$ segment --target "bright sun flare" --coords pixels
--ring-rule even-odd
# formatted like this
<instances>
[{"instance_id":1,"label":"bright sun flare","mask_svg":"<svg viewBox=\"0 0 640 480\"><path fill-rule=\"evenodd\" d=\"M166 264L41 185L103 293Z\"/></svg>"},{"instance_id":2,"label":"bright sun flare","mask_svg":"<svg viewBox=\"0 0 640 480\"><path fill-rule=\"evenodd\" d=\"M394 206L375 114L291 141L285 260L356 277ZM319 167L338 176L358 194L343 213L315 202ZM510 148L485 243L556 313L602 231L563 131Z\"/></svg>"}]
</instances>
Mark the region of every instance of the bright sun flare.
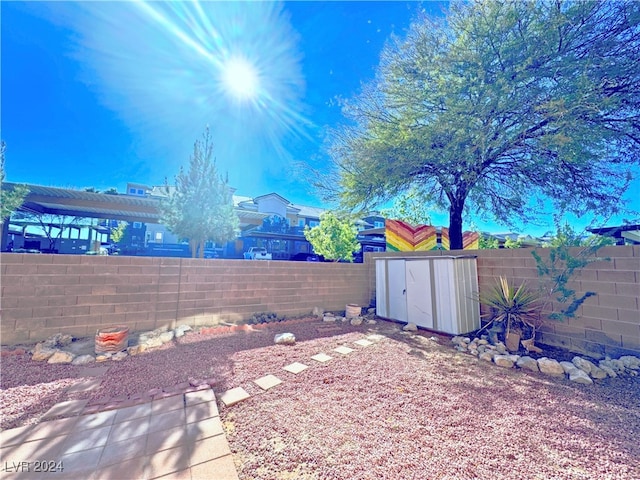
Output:
<instances>
[{"instance_id":1,"label":"bright sun flare","mask_svg":"<svg viewBox=\"0 0 640 480\"><path fill-rule=\"evenodd\" d=\"M232 58L223 65L222 72L222 78L225 89L230 95L239 100L251 100L256 96L259 85L258 75L253 65L243 59Z\"/></svg>"}]
</instances>

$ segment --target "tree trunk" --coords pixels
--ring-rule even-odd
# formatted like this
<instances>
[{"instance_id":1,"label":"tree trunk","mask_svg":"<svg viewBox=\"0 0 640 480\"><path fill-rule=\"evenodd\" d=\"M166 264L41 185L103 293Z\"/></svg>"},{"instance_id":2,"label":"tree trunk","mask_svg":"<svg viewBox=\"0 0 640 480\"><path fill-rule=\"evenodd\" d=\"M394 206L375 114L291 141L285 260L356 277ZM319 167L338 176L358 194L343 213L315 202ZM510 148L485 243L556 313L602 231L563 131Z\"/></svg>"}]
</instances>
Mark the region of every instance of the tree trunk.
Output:
<instances>
[{"instance_id":1,"label":"tree trunk","mask_svg":"<svg viewBox=\"0 0 640 480\"><path fill-rule=\"evenodd\" d=\"M459 201L457 202L452 202L449 211L449 230L450 250L459 250L463 249L462 225L463 227L462 218L464 203Z\"/></svg>"},{"instance_id":2,"label":"tree trunk","mask_svg":"<svg viewBox=\"0 0 640 480\"><path fill-rule=\"evenodd\" d=\"M197 252L198 242L194 240L189 239L189 243L191 254L191 258L197 258Z\"/></svg>"}]
</instances>

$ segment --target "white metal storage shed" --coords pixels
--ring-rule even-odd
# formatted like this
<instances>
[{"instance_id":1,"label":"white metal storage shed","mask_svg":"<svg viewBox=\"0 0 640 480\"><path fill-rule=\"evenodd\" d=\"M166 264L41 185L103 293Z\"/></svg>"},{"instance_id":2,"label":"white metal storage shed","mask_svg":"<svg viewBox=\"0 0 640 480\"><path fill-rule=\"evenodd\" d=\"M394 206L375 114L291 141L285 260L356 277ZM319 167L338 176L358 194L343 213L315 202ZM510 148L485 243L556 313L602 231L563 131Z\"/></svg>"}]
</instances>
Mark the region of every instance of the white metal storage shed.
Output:
<instances>
[{"instance_id":1,"label":"white metal storage shed","mask_svg":"<svg viewBox=\"0 0 640 480\"><path fill-rule=\"evenodd\" d=\"M450 334L461 334L480 329L480 310L477 298L478 290L477 261L475 256L458 256L400 257L376 257L376 312L378 316L404 322L410 322L422 327Z\"/></svg>"}]
</instances>

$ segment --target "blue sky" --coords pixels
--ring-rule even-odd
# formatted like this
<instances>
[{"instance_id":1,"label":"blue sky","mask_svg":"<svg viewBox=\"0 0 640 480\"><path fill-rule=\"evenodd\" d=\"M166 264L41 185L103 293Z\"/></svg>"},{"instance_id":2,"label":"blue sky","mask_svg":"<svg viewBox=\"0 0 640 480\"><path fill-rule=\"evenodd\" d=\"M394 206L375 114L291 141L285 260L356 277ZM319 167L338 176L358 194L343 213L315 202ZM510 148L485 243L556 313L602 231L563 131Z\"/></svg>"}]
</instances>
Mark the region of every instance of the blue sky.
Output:
<instances>
[{"instance_id":1,"label":"blue sky","mask_svg":"<svg viewBox=\"0 0 640 480\"><path fill-rule=\"evenodd\" d=\"M320 169L325 161L322 146L325 129L341 121L339 97L349 98L358 92L359 86L373 76L384 41L394 32L402 35L419 7L438 15L443 6L435 2L303 2L267 3L207 2L134 4L129 2L2 2L2 138L7 142L7 180L63 187L124 188L127 181L156 185L172 179L180 165L186 165L194 143L208 124L213 135L217 165L240 195L256 196L275 191L295 203L323 206L296 165L304 161ZM506 231L507 227L476 220L475 225L495 232ZM521 227L529 233L543 233L550 225ZM435 225L447 225L446 215L432 214Z\"/></svg>"}]
</instances>

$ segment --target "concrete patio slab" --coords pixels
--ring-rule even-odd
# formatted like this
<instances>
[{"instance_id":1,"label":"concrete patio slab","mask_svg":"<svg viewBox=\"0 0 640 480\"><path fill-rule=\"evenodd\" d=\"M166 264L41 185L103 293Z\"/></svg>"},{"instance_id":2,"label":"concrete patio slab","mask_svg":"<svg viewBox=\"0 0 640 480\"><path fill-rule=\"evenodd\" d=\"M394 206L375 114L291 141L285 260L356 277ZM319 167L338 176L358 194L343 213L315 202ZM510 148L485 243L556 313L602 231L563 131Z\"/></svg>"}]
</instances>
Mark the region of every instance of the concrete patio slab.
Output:
<instances>
[{"instance_id":1,"label":"concrete patio slab","mask_svg":"<svg viewBox=\"0 0 640 480\"><path fill-rule=\"evenodd\" d=\"M288 365L282 368L285 370L291 373L296 374L300 373L308 368L308 366L298 362L294 362L294 363Z\"/></svg>"},{"instance_id":2,"label":"concrete patio slab","mask_svg":"<svg viewBox=\"0 0 640 480\"><path fill-rule=\"evenodd\" d=\"M375 334L373 334L366 337L369 340L375 342L379 341L385 338L383 335Z\"/></svg>"},{"instance_id":3,"label":"concrete patio slab","mask_svg":"<svg viewBox=\"0 0 640 480\"><path fill-rule=\"evenodd\" d=\"M254 381L258 386L264 390L267 390L276 386L282 383L282 380L273 375L267 375L255 380Z\"/></svg>"},{"instance_id":4,"label":"concrete patio slab","mask_svg":"<svg viewBox=\"0 0 640 480\"><path fill-rule=\"evenodd\" d=\"M67 417L69 416L78 415L84 408L88 402L88 398L83 400L70 400L61 402L54 405L43 415L42 419L44 420L59 416L63 416Z\"/></svg>"},{"instance_id":5,"label":"concrete patio slab","mask_svg":"<svg viewBox=\"0 0 640 480\"><path fill-rule=\"evenodd\" d=\"M238 479L233 459L218 412L213 390L204 390L212 393L191 392L151 401L146 404L43 422L37 425L21 427L0 432L2 465L0 465L0 478L45 478L101 480L106 479L148 479L163 478L175 480L184 479ZM31 473L23 474L16 471L11 463L27 459L40 459L44 456L62 463L63 471L36 477ZM53 405L52 411L55 415L72 411L85 401ZM241 387L236 392L248 395ZM230 402L243 396L233 397Z\"/></svg>"},{"instance_id":6,"label":"concrete patio slab","mask_svg":"<svg viewBox=\"0 0 640 480\"><path fill-rule=\"evenodd\" d=\"M362 339L360 340L354 342L354 343L362 347L367 347L374 344L370 341L366 339Z\"/></svg>"},{"instance_id":7,"label":"concrete patio slab","mask_svg":"<svg viewBox=\"0 0 640 480\"><path fill-rule=\"evenodd\" d=\"M334 349L334 351L343 355L346 355L354 351L355 350L345 346L341 346Z\"/></svg>"},{"instance_id":8,"label":"concrete patio slab","mask_svg":"<svg viewBox=\"0 0 640 480\"><path fill-rule=\"evenodd\" d=\"M333 357L330 356L323 353L319 353L311 357L311 359L321 363L325 363L331 360L332 360Z\"/></svg>"},{"instance_id":9,"label":"concrete patio slab","mask_svg":"<svg viewBox=\"0 0 640 480\"><path fill-rule=\"evenodd\" d=\"M241 387L237 387L226 391L220 396L220 400L228 407L248 398L251 396Z\"/></svg>"},{"instance_id":10,"label":"concrete patio slab","mask_svg":"<svg viewBox=\"0 0 640 480\"><path fill-rule=\"evenodd\" d=\"M190 392L185 394L185 401L187 407L201 403L215 401L215 395L211 389L205 389L207 390L202 390L194 392Z\"/></svg>"}]
</instances>

